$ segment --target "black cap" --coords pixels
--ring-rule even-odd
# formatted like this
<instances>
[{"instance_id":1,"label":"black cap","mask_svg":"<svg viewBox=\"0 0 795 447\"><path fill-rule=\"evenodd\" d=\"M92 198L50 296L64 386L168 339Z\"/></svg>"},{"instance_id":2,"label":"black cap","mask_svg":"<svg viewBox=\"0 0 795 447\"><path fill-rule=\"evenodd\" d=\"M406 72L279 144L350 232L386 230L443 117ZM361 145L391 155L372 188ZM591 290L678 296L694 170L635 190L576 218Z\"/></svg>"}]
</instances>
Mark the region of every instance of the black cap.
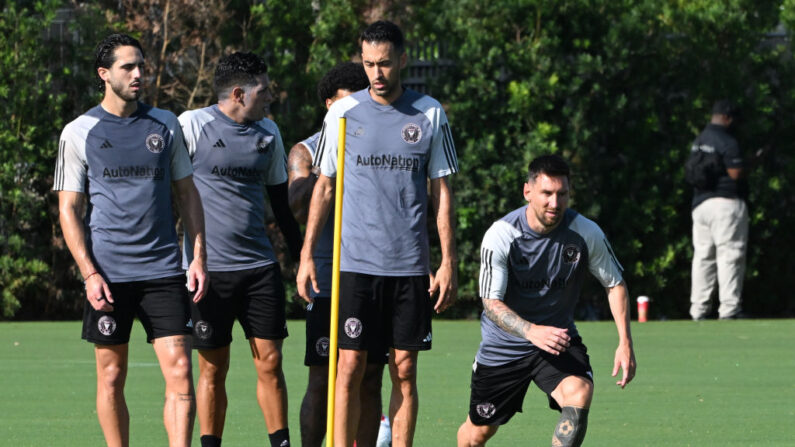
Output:
<instances>
[{"instance_id":1,"label":"black cap","mask_svg":"<svg viewBox=\"0 0 795 447\"><path fill-rule=\"evenodd\" d=\"M725 99L723 99L715 102L712 108L712 115L719 114L725 115L732 118L736 116L738 112L736 105L730 101Z\"/></svg>"}]
</instances>

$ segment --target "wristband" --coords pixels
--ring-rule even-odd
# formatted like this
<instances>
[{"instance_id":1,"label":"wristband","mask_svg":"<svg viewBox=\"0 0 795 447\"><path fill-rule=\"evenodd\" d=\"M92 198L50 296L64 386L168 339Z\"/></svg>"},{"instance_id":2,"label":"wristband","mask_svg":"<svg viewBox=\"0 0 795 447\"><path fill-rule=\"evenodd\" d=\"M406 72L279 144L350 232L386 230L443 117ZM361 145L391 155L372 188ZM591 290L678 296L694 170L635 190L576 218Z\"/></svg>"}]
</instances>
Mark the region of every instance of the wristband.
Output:
<instances>
[{"instance_id":1,"label":"wristband","mask_svg":"<svg viewBox=\"0 0 795 447\"><path fill-rule=\"evenodd\" d=\"M95 271L91 273L84 278L84 282L86 281L92 276L99 273L97 272L99 271Z\"/></svg>"}]
</instances>

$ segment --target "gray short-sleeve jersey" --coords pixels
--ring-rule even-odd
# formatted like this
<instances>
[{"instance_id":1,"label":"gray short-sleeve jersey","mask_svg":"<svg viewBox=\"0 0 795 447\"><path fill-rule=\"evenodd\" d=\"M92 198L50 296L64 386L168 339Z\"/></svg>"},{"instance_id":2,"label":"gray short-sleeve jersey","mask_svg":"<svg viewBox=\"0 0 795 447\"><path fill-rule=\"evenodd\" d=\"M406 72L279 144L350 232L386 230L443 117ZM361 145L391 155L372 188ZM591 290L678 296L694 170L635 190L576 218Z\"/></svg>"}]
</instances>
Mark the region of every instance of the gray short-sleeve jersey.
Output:
<instances>
[{"instance_id":1,"label":"gray short-sleeve jersey","mask_svg":"<svg viewBox=\"0 0 795 447\"><path fill-rule=\"evenodd\" d=\"M265 229L265 185L275 185L287 182L286 160L284 146L277 126L272 120L264 119L254 123L240 124L227 117L217 105L185 112L179 117L194 170L194 180L202 200L204 210L207 246L207 263L209 271L235 271L259 267L276 263L276 258ZM183 268L187 268L193 257L187 243L183 244L184 254Z\"/></svg>"},{"instance_id":2,"label":"gray short-sleeve jersey","mask_svg":"<svg viewBox=\"0 0 795 447\"><path fill-rule=\"evenodd\" d=\"M573 337L578 335L573 316L587 270L598 279L604 287L614 287L622 281L622 269L599 225L570 209L567 210L560 225L550 233L541 235L528 226L525 206L510 213L492 225L485 235L481 246L480 298L501 300L522 318L532 323L570 329L568 333ZM492 366L502 365L527 355L537 348L528 341L506 332L485 315L481 317L482 340L476 359L481 364Z\"/></svg>"},{"instance_id":3,"label":"gray short-sleeve jersey","mask_svg":"<svg viewBox=\"0 0 795 447\"><path fill-rule=\"evenodd\" d=\"M374 101L366 88L335 102L327 113L321 133L315 165L320 166L322 174L335 178L337 171L338 122L340 117L346 117L345 177L343 207L341 270L374 275L397 276L423 275L429 273L429 253L426 221L428 197L427 180L447 176L459 171L455 149L446 116L440 104L432 98L408 89L392 104L383 105Z\"/></svg>"},{"instance_id":4,"label":"gray short-sleeve jersey","mask_svg":"<svg viewBox=\"0 0 795 447\"><path fill-rule=\"evenodd\" d=\"M312 298L326 298L331 296L331 282L333 255L334 208L333 203L331 210L317 242L313 254L313 258L316 269L316 278L320 292L315 292L313 288L309 288ZM317 150L317 146L320 136L320 131L300 143L308 149L314 163L316 158Z\"/></svg>"},{"instance_id":5,"label":"gray short-sleeve jersey","mask_svg":"<svg viewBox=\"0 0 795 447\"><path fill-rule=\"evenodd\" d=\"M180 274L180 256L171 203L171 182L190 176L192 169L180 127L175 116L170 112L139 103L137 111L129 117L120 117L109 113L100 106L96 106L67 125L61 135L53 189L57 191L70 191L84 193L87 197L87 208L84 221L88 250L98 270L111 282L126 282L161 278Z\"/></svg>"}]
</instances>

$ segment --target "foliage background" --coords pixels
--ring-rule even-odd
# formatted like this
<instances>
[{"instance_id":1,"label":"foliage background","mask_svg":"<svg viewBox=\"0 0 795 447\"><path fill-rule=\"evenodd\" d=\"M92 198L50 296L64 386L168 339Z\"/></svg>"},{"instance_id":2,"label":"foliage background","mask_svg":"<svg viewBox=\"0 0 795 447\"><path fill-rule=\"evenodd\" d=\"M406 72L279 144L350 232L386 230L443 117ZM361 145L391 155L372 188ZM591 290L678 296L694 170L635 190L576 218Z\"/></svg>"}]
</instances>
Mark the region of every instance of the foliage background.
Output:
<instances>
[{"instance_id":1,"label":"foliage background","mask_svg":"<svg viewBox=\"0 0 795 447\"><path fill-rule=\"evenodd\" d=\"M288 147L316 131L324 113L315 93L315 83L333 64L358 57L357 33L371 21L385 17L401 24L410 42L431 48L435 62L448 68L426 83L434 96L445 105L453 130L463 172L453 178L457 207L460 302L448 316L473 316L477 310L476 287L480 239L492 221L522 204L521 185L528 160L543 152L559 152L574 165L574 208L601 224L623 264L632 294L652 296L652 318L687 318L690 280L690 190L684 182L682 168L690 143L707 121L713 100L725 97L740 103L743 114L735 132L753 167L750 174L751 231L745 292L745 311L756 316L791 316L795 313L793 249L795 157L791 119L795 104L795 70L789 36L795 27L795 0L638 0L484 1L473 0L309 1L197 0L95 1L44 0L0 2L0 292L0 319L71 319L79 316L83 300L81 285L57 223L57 196L49 191L61 127L99 101L93 76L93 45L111 31L127 32L140 38L146 50L149 80L145 100L178 113L214 102L210 81L219 56L238 50L252 50L266 57L280 98L271 108ZM596 281L589 283L579 307L580 318L608 318L605 298ZM285 275L291 278L292 260L282 258ZM277 248L281 237L270 222ZM292 303L289 310L297 315L301 305Z\"/></svg>"}]
</instances>

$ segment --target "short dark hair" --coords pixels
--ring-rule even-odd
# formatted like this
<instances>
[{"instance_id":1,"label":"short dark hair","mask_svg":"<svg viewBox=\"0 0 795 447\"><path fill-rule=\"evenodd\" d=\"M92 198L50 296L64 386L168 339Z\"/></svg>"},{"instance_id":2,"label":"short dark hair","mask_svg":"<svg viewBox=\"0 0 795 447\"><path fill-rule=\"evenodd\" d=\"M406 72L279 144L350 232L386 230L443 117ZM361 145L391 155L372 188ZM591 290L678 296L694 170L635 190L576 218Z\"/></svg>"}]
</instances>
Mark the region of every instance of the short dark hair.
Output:
<instances>
[{"instance_id":1,"label":"short dark hair","mask_svg":"<svg viewBox=\"0 0 795 447\"><path fill-rule=\"evenodd\" d=\"M727 99L720 99L713 104L712 111L713 115L719 114L728 116L728 117L732 118L736 117L738 113L738 109L736 105L731 101Z\"/></svg>"},{"instance_id":2,"label":"short dark hair","mask_svg":"<svg viewBox=\"0 0 795 447\"><path fill-rule=\"evenodd\" d=\"M361 33L361 42L367 42L392 43L394 49L398 54L402 54L404 51L404 37L402 32L398 26L391 22L382 20L371 24Z\"/></svg>"},{"instance_id":3,"label":"short dark hair","mask_svg":"<svg viewBox=\"0 0 795 447\"><path fill-rule=\"evenodd\" d=\"M265 61L260 57L250 52L245 53L239 52L235 52L220 59L216 68L214 76L214 89L219 99L227 94L229 89L235 86L249 87L257 84L256 77L267 73L268 67Z\"/></svg>"},{"instance_id":4,"label":"short dark hair","mask_svg":"<svg viewBox=\"0 0 795 447\"><path fill-rule=\"evenodd\" d=\"M317 89L318 96L321 102L325 101L336 96L338 90L342 89L354 92L367 88L370 83L361 63L343 62L330 70L325 74L318 84Z\"/></svg>"},{"instance_id":5,"label":"short dark hair","mask_svg":"<svg viewBox=\"0 0 795 447\"><path fill-rule=\"evenodd\" d=\"M144 51L139 41L131 36L124 34L111 34L104 38L97 46L95 50L95 57L94 72L97 77L99 90L104 92L105 88L105 83L98 75L98 68L110 68L116 60L115 51L118 48L124 46L132 46L137 48L144 57Z\"/></svg>"},{"instance_id":6,"label":"short dark hair","mask_svg":"<svg viewBox=\"0 0 795 447\"><path fill-rule=\"evenodd\" d=\"M568 165L563 158L555 154L545 154L534 159L529 163L528 170L528 181L534 181L541 173L551 177L554 176L564 176L568 179L570 175L570 170Z\"/></svg>"}]
</instances>

